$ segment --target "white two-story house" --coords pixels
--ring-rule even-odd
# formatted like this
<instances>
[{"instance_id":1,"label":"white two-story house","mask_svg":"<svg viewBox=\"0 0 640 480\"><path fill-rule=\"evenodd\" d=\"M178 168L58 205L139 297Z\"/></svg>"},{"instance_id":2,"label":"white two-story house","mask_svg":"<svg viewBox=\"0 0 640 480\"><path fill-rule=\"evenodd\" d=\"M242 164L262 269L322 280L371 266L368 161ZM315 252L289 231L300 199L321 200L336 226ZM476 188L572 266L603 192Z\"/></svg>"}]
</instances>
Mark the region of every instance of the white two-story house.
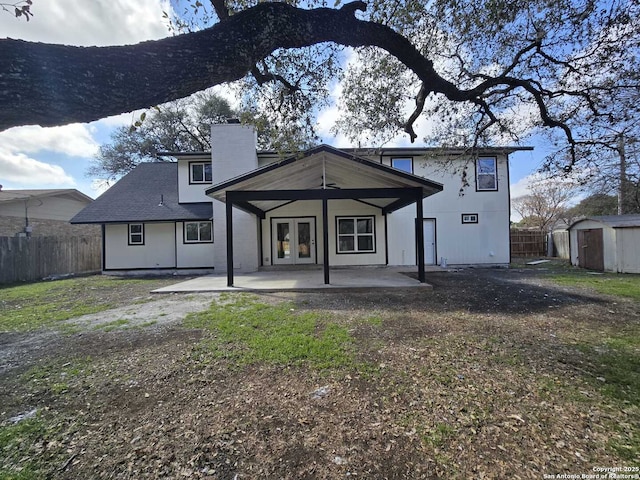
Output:
<instances>
[{"instance_id":1,"label":"white two-story house","mask_svg":"<svg viewBox=\"0 0 640 480\"><path fill-rule=\"evenodd\" d=\"M172 153L173 162L142 163L72 219L71 223L101 223L103 236L103 270L164 269L210 269L227 273L229 285L233 284L233 271L253 271L265 266L322 264L327 284L331 266L392 265L418 266L419 276L424 280L424 266L443 263L450 265L507 265L510 260L509 233L509 186L508 155L520 147L484 148L471 152L418 148L365 149L339 149L324 145L288 157L269 151L257 151L254 128L236 123L212 125L211 153Z\"/></svg>"}]
</instances>

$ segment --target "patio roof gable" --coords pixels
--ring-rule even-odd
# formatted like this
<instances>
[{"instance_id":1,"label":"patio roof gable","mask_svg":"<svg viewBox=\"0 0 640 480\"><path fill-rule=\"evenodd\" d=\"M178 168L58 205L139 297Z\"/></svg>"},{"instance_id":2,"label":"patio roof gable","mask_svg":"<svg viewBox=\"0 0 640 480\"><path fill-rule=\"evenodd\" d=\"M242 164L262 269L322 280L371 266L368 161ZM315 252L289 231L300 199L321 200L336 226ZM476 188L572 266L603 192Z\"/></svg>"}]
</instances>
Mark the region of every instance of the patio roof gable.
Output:
<instances>
[{"instance_id":1,"label":"patio roof gable","mask_svg":"<svg viewBox=\"0 0 640 480\"><path fill-rule=\"evenodd\" d=\"M361 158L327 145L321 145L296 156L274 163L212 186L205 192L210 196L223 202L227 202L227 192L252 192L244 195L234 194L234 205L245 210L263 217L264 213L295 200L328 198L332 199L347 198L362 201L379 208L388 213L414 202L416 198L416 190L420 190L422 198L435 194L443 189L442 185L422 177L416 176L373 161ZM282 192L274 195L260 195L254 192ZM390 190L399 194L391 197ZM321 191L332 191L323 195Z\"/></svg>"}]
</instances>

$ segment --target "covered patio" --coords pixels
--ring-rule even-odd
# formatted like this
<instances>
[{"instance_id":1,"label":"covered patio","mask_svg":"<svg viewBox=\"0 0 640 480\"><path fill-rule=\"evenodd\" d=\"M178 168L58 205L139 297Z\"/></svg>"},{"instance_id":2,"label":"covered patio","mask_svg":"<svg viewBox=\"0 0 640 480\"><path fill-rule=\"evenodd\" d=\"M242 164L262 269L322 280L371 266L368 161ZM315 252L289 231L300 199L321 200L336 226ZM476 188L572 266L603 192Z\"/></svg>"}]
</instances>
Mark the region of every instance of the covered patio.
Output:
<instances>
[{"instance_id":1,"label":"covered patio","mask_svg":"<svg viewBox=\"0 0 640 480\"><path fill-rule=\"evenodd\" d=\"M318 266L314 268L294 269L286 270L286 275L283 275L283 270L269 270L250 273L235 274L234 279L234 286L228 286L226 274L213 274L179 282L175 284L155 290L151 293L195 293L200 292L253 291L262 292L360 289L421 288L432 289L431 285L417 280L417 267L353 267L335 268L331 270L331 284L324 283L322 277L318 274L323 266ZM433 271L443 271L441 267L429 266L426 270Z\"/></svg>"},{"instance_id":2,"label":"covered patio","mask_svg":"<svg viewBox=\"0 0 640 480\"><path fill-rule=\"evenodd\" d=\"M264 220L269 212L298 201L316 200L321 202L322 246L322 268L324 285L333 285L337 279L332 280L329 229L329 202L335 200L352 200L376 209L383 216L412 204L416 205L416 218L421 220L424 216L422 199L441 191L442 185L427 179L343 152L327 145L323 145L296 156L266 166L213 186L206 191L207 195L226 204L226 232L227 286L234 287L234 266L233 206ZM417 249L417 273L419 282L425 283L424 241L422 228L415 228L413 232L406 232L415 237Z\"/></svg>"}]
</instances>

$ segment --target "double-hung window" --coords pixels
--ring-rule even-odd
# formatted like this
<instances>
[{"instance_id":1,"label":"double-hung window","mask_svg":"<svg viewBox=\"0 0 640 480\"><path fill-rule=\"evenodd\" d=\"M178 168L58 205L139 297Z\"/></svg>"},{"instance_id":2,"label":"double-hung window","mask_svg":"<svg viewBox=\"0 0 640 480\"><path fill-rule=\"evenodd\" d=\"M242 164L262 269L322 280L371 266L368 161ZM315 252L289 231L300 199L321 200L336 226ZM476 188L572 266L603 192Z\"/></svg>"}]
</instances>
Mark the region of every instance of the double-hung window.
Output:
<instances>
[{"instance_id":1,"label":"double-hung window","mask_svg":"<svg viewBox=\"0 0 640 480\"><path fill-rule=\"evenodd\" d=\"M134 224L128 224L128 245L144 245L144 224L140 223Z\"/></svg>"},{"instance_id":2,"label":"double-hung window","mask_svg":"<svg viewBox=\"0 0 640 480\"><path fill-rule=\"evenodd\" d=\"M210 162L192 162L189 164L190 172L190 183L194 184L205 183L212 183L212 166Z\"/></svg>"},{"instance_id":3,"label":"double-hung window","mask_svg":"<svg viewBox=\"0 0 640 480\"><path fill-rule=\"evenodd\" d=\"M185 243L205 243L213 241L212 226L212 221L202 221L200 222L185 222L184 227L184 239Z\"/></svg>"},{"instance_id":4,"label":"double-hung window","mask_svg":"<svg viewBox=\"0 0 640 480\"><path fill-rule=\"evenodd\" d=\"M374 223L375 217L371 216L365 217L337 217L337 253L371 253L375 252L375 232Z\"/></svg>"},{"instance_id":5,"label":"double-hung window","mask_svg":"<svg viewBox=\"0 0 640 480\"><path fill-rule=\"evenodd\" d=\"M494 191L498 190L497 171L497 160L493 157L481 157L476 160L476 191Z\"/></svg>"}]
</instances>

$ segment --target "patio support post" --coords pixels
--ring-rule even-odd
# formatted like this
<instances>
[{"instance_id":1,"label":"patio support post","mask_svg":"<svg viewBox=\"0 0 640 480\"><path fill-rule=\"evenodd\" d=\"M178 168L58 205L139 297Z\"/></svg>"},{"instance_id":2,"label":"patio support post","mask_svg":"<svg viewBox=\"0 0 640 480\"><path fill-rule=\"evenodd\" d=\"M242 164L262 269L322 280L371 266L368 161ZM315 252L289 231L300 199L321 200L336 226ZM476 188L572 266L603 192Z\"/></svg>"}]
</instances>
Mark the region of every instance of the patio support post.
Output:
<instances>
[{"instance_id":1,"label":"patio support post","mask_svg":"<svg viewBox=\"0 0 640 480\"><path fill-rule=\"evenodd\" d=\"M328 285L330 283L329 260L329 244L328 221L328 200L325 196L322 199L322 211L323 233L323 260L324 280L324 284Z\"/></svg>"},{"instance_id":2,"label":"patio support post","mask_svg":"<svg viewBox=\"0 0 640 480\"><path fill-rule=\"evenodd\" d=\"M226 231L227 253L227 287L233 287L234 280L233 263L233 205L231 197L227 191L226 196Z\"/></svg>"},{"instance_id":3,"label":"patio support post","mask_svg":"<svg viewBox=\"0 0 640 480\"><path fill-rule=\"evenodd\" d=\"M418 278L421 283L425 283L425 274L424 251L424 241L423 218L422 188L417 191L416 208L416 228L418 271Z\"/></svg>"}]
</instances>

